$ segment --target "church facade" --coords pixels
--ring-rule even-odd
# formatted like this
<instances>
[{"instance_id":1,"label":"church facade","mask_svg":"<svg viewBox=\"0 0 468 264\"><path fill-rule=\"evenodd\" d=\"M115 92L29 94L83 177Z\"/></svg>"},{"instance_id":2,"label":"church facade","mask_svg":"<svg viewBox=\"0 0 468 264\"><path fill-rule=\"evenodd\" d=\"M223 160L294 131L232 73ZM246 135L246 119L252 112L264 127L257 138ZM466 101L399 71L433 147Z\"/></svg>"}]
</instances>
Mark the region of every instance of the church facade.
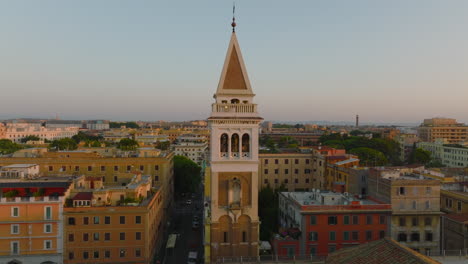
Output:
<instances>
[{"instance_id":1,"label":"church facade","mask_svg":"<svg viewBox=\"0 0 468 264\"><path fill-rule=\"evenodd\" d=\"M257 105L252 101L255 95L252 90L237 39L236 34L233 30L217 90L214 96L215 101L212 105L211 115L208 119L210 131L210 164L206 169L205 182L205 262L215 261L223 257L258 257L259 235L258 200L258 148L259 124L262 120L257 111Z\"/></svg>"}]
</instances>

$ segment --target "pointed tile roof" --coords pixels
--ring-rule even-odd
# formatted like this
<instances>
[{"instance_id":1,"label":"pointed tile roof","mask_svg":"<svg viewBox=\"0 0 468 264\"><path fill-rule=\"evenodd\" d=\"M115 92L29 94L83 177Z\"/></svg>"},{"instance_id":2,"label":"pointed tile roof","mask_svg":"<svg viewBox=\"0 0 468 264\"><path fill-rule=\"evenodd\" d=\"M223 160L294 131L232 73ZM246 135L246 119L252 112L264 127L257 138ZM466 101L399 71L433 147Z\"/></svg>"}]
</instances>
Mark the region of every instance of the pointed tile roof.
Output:
<instances>
[{"instance_id":1,"label":"pointed tile roof","mask_svg":"<svg viewBox=\"0 0 468 264\"><path fill-rule=\"evenodd\" d=\"M226 95L253 95L247 73L242 56L240 48L237 39L236 35L233 31L230 41L221 76L216 94L219 95L223 94Z\"/></svg>"}]
</instances>

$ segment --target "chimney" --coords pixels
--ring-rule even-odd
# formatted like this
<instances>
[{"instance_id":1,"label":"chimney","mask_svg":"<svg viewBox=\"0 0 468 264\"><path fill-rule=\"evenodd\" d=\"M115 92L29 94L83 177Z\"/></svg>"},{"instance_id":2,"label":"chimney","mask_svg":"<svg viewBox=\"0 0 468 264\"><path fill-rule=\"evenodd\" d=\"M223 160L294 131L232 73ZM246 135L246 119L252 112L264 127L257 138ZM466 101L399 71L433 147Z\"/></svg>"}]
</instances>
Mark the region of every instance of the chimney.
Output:
<instances>
[{"instance_id":1,"label":"chimney","mask_svg":"<svg viewBox=\"0 0 468 264\"><path fill-rule=\"evenodd\" d=\"M356 125L355 123L356 128L359 127L359 115L356 115Z\"/></svg>"}]
</instances>

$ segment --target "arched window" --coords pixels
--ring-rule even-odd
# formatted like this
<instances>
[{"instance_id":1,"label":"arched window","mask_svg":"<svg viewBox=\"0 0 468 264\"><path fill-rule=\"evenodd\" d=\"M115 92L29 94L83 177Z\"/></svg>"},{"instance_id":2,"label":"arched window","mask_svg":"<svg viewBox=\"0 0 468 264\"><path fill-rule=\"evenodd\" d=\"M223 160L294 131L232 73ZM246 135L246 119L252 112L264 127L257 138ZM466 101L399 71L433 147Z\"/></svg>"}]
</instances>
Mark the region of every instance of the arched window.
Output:
<instances>
[{"instance_id":1,"label":"arched window","mask_svg":"<svg viewBox=\"0 0 468 264\"><path fill-rule=\"evenodd\" d=\"M231 104L239 104L240 103L239 99L231 99Z\"/></svg>"},{"instance_id":2,"label":"arched window","mask_svg":"<svg viewBox=\"0 0 468 264\"><path fill-rule=\"evenodd\" d=\"M220 144L220 150L223 154L223 152L226 153L228 152L228 135L225 133L221 135Z\"/></svg>"},{"instance_id":3,"label":"arched window","mask_svg":"<svg viewBox=\"0 0 468 264\"><path fill-rule=\"evenodd\" d=\"M239 135L235 133L235 134L232 135L231 142L231 152L236 153L240 152L239 151Z\"/></svg>"},{"instance_id":4,"label":"arched window","mask_svg":"<svg viewBox=\"0 0 468 264\"><path fill-rule=\"evenodd\" d=\"M243 133L242 140L242 152L245 153L249 153L250 151L250 138L249 134L245 133L244 135Z\"/></svg>"}]
</instances>

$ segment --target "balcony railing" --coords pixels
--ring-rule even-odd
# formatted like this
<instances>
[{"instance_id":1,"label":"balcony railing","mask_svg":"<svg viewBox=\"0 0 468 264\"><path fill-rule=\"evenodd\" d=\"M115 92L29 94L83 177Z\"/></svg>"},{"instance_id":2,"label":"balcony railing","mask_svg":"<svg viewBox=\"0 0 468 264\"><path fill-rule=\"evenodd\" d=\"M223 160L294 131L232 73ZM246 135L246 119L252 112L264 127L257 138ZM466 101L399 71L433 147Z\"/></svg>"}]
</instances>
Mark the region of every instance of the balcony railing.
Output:
<instances>
[{"instance_id":1,"label":"balcony railing","mask_svg":"<svg viewBox=\"0 0 468 264\"><path fill-rule=\"evenodd\" d=\"M214 103L216 104L212 104L212 111L215 112L238 113L256 113L257 111L257 105L255 104L220 104Z\"/></svg>"}]
</instances>

